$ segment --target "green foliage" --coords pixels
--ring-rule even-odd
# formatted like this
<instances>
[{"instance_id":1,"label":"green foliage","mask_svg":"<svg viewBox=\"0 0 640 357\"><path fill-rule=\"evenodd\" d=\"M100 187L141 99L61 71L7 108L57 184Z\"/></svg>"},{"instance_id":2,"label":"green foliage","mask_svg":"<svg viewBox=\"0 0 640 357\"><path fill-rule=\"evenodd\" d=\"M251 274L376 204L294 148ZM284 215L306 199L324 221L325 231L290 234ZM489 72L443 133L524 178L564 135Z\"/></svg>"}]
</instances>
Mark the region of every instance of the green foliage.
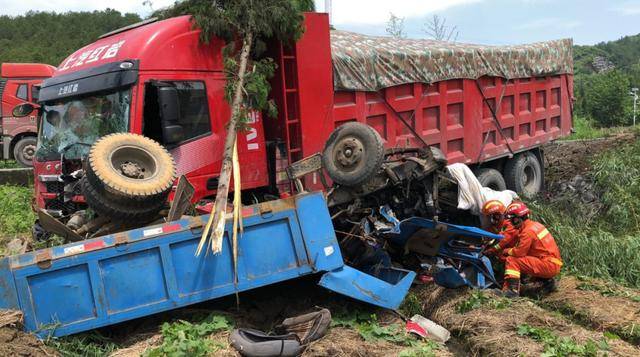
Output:
<instances>
[{"instance_id":1,"label":"green foliage","mask_svg":"<svg viewBox=\"0 0 640 357\"><path fill-rule=\"evenodd\" d=\"M611 70L603 73L590 75L576 76L575 81L575 89L577 100L576 110L578 114L586 116L592 119L595 124L600 127L605 127L625 125L629 124L631 120L632 99L629 93L631 86L628 76L619 70Z\"/></svg>"},{"instance_id":2,"label":"green foliage","mask_svg":"<svg viewBox=\"0 0 640 357\"><path fill-rule=\"evenodd\" d=\"M417 294L410 292L405 298L402 304L399 309L405 316L410 317L417 314L422 314L423 310L421 298Z\"/></svg>"},{"instance_id":3,"label":"green foliage","mask_svg":"<svg viewBox=\"0 0 640 357\"><path fill-rule=\"evenodd\" d=\"M208 337L213 333L225 330L229 330L232 326L231 322L226 317L212 314L199 323L193 323L181 320L171 323L164 323L161 329L163 337L162 345L145 353L146 357L173 356L207 356L224 347L223 343L212 340Z\"/></svg>"},{"instance_id":4,"label":"green foliage","mask_svg":"<svg viewBox=\"0 0 640 357\"><path fill-rule=\"evenodd\" d=\"M156 15L167 17L185 14L191 14L194 25L201 29L201 41L207 43L214 37L223 39L227 44L224 50L224 68L227 75L227 83L225 88L226 98L230 104L235 91L237 82L238 64L236 41L252 40L251 63L245 78L243 107L238 116L239 127L247 123L249 110L264 111L272 117L278 115L275 103L269 99L270 87L269 80L275 72L275 65L272 59L263 57L268 43L278 41L287 44L294 42L300 38L303 32L303 16L301 12L305 10L314 10L313 1L309 0L214 0L185 0L177 3L171 8L160 11Z\"/></svg>"},{"instance_id":5,"label":"green foliage","mask_svg":"<svg viewBox=\"0 0 640 357\"><path fill-rule=\"evenodd\" d=\"M381 326L375 314L368 314L365 312L357 309L346 312L339 312L333 316L332 323L332 327L338 326L353 329L355 329L364 340L369 342L384 341L397 345L409 347L400 353L401 356L431 356L436 355L434 351L438 349L439 345L432 341L427 341L419 340L405 332L403 326L397 323Z\"/></svg>"},{"instance_id":6,"label":"green foliage","mask_svg":"<svg viewBox=\"0 0 640 357\"><path fill-rule=\"evenodd\" d=\"M608 283L604 283L597 284L592 282L588 280L584 280L579 283L576 288L579 290L594 291L599 292L602 296L609 297L620 297L628 299L636 302L640 302L640 295L632 293L626 290L621 289L614 284Z\"/></svg>"},{"instance_id":7,"label":"green foliage","mask_svg":"<svg viewBox=\"0 0 640 357\"><path fill-rule=\"evenodd\" d=\"M462 301L457 304L456 308L457 312L463 314L472 310L480 308L484 306L490 309L496 309L498 310L507 308L511 305L511 301L507 299L503 298L495 298L487 296L484 292L480 291L472 291L468 299Z\"/></svg>"},{"instance_id":8,"label":"green foliage","mask_svg":"<svg viewBox=\"0 0 640 357\"><path fill-rule=\"evenodd\" d=\"M31 207L34 187L26 187L7 185L0 185L0 236L6 236L29 232L35 220L35 215Z\"/></svg>"},{"instance_id":9,"label":"green foliage","mask_svg":"<svg viewBox=\"0 0 640 357\"><path fill-rule=\"evenodd\" d=\"M521 336L526 336L531 338L544 344L544 352L540 355L544 357L584 356L598 356L600 351L606 351L610 349L606 338L598 342L590 340L583 344L579 344L573 339L566 337L559 337L552 331L546 328L536 327L526 324L518 325L518 334Z\"/></svg>"},{"instance_id":10,"label":"green foliage","mask_svg":"<svg viewBox=\"0 0 640 357\"><path fill-rule=\"evenodd\" d=\"M578 115L574 117L573 123L573 127L574 133L567 137L562 138L559 140L576 140L593 139L607 137L614 134L622 132L626 128L622 127L606 128L598 127L595 125L593 120L591 120L584 116Z\"/></svg>"},{"instance_id":11,"label":"green foliage","mask_svg":"<svg viewBox=\"0 0 640 357\"><path fill-rule=\"evenodd\" d=\"M18 168L19 166L15 160L0 160L0 169Z\"/></svg>"},{"instance_id":12,"label":"green foliage","mask_svg":"<svg viewBox=\"0 0 640 357\"><path fill-rule=\"evenodd\" d=\"M640 173L640 141L635 142L598 155L594 161L592 172L595 178L595 186L602 194L601 200L605 207L594 219L583 211L588 205L581 202L568 201L544 202L530 202L531 207L539 220L551 230L560 247L565 264L565 269L577 274L617 281L629 286L640 287L640 261L637 257L640 247L640 182L637 178Z\"/></svg>"},{"instance_id":13,"label":"green foliage","mask_svg":"<svg viewBox=\"0 0 640 357\"><path fill-rule=\"evenodd\" d=\"M86 333L60 338L50 338L45 341L46 345L55 349L62 357L98 357L107 356L120 347L108 338L95 331Z\"/></svg>"},{"instance_id":14,"label":"green foliage","mask_svg":"<svg viewBox=\"0 0 640 357\"><path fill-rule=\"evenodd\" d=\"M94 41L101 35L116 29L142 20L137 14L129 13L124 14L112 9L107 9L102 11L84 12L72 12L60 13L31 11L19 16L0 16L0 62L33 62L46 63L57 66L61 61L73 52Z\"/></svg>"}]
</instances>

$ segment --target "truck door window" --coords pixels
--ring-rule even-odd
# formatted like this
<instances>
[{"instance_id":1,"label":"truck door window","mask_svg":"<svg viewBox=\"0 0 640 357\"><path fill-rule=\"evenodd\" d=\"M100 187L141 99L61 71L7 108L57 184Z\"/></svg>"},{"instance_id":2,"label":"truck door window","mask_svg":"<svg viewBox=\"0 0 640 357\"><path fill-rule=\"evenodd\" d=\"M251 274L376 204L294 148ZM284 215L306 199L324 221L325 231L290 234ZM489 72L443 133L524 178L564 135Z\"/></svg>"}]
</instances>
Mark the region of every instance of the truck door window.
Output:
<instances>
[{"instance_id":1,"label":"truck door window","mask_svg":"<svg viewBox=\"0 0 640 357\"><path fill-rule=\"evenodd\" d=\"M35 103L38 101L39 97L39 87L35 85L32 85L31 90L32 95L31 96L32 100L31 101Z\"/></svg>"},{"instance_id":2,"label":"truck door window","mask_svg":"<svg viewBox=\"0 0 640 357\"><path fill-rule=\"evenodd\" d=\"M177 124L182 126L184 135L183 140L180 144L198 137L204 136L211 133L211 125L209 117L208 102L206 88L204 82L192 81L161 81L163 82L149 83L145 86L144 120L143 135L144 135L164 144L161 125L159 119L159 109L157 92L158 86L173 86L178 90L179 113L179 119Z\"/></svg>"},{"instance_id":3,"label":"truck door window","mask_svg":"<svg viewBox=\"0 0 640 357\"><path fill-rule=\"evenodd\" d=\"M23 100L27 101L28 99L28 88L26 84L20 84L17 89L16 93L16 97Z\"/></svg>"}]
</instances>

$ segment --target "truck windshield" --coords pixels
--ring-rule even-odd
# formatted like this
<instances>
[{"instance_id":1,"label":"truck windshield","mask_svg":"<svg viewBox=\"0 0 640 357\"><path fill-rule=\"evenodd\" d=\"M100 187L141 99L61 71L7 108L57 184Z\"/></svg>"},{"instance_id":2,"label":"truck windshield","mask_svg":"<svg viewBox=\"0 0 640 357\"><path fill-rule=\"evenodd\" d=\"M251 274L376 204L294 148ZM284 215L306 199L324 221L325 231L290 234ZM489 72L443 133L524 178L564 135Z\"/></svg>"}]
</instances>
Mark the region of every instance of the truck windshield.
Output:
<instances>
[{"instance_id":1,"label":"truck windshield","mask_svg":"<svg viewBox=\"0 0 640 357\"><path fill-rule=\"evenodd\" d=\"M70 98L66 100L52 103L47 103L42 106L42 122L39 133L36 155L37 161L48 161L60 159L60 155L64 152L65 158L77 159L88 153L90 145L102 136L112 133L128 131L128 127L131 99L131 89L127 89L77 98Z\"/></svg>"}]
</instances>

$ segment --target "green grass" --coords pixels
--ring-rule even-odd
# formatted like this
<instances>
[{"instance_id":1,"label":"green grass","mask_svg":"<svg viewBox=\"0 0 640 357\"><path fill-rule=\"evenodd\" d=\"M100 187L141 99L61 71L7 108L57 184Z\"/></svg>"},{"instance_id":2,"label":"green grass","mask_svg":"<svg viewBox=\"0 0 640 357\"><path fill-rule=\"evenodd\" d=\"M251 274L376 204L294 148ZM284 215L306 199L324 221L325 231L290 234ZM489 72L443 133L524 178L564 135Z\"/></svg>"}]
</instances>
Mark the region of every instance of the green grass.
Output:
<instances>
[{"instance_id":1,"label":"green grass","mask_svg":"<svg viewBox=\"0 0 640 357\"><path fill-rule=\"evenodd\" d=\"M33 187L26 187L7 185L0 185L0 237L5 237L25 233L29 233L32 226L35 220L35 215L32 210L31 205L33 194Z\"/></svg>"},{"instance_id":2,"label":"green grass","mask_svg":"<svg viewBox=\"0 0 640 357\"><path fill-rule=\"evenodd\" d=\"M93 331L77 335L60 338L50 338L45 341L45 344L55 349L62 357L105 357L120 347L108 338L95 331Z\"/></svg>"},{"instance_id":3,"label":"green grass","mask_svg":"<svg viewBox=\"0 0 640 357\"><path fill-rule=\"evenodd\" d=\"M623 127L600 128L594 125L592 121L587 118L579 116L575 116L573 123L573 127L574 133L567 137L562 138L561 140L580 140L601 138L613 135L619 133L623 132L629 128Z\"/></svg>"},{"instance_id":4,"label":"green grass","mask_svg":"<svg viewBox=\"0 0 640 357\"><path fill-rule=\"evenodd\" d=\"M0 160L0 169L18 168L21 166L14 160Z\"/></svg>"},{"instance_id":5,"label":"green grass","mask_svg":"<svg viewBox=\"0 0 640 357\"><path fill-rule=\"evenodd\" d=\"M474 291L470 294L469 298L458 303L456 307L457 312L462 314L485 306L491 309L497 309L495 310L505 309L511 306L511 301L505 298L495 298L488 296L482 291Z\"/></svg>"},{"instance_id":6,"label":"green grass","mask_svg":"<svg viewBox=\"0 0 640 357\"><path fill-rule=\"evenodd\" d=\"M559 337L552 331L546 328L536 327L526 324L518 325L518 334L522 336L526 336L531 338L544 344L544 352L540 355L547 357L555 356L559 357L570 356L591 356L595 357L600 355L609 350L608 341L604 339L598 342L590 340L583 344L579 344L573 339L566 337Z\"/></svg>"},{"instance_id":7,"label":"green grass","mask_svg":"<svg viewBox=\"0 0 640 357\"><path fill-rule=\"evenodd\" d=\"M208 338L214 333L232 328L232 324L226 317L214 314L211 314L201 321L194 323L182 320L170 323L164 323L161 328L163 339L161 346L147 351L144 356L149 357L172 356L205 356L212 355L217 351L225 347L226 343Z\"/></svg>"},{"instance_id":8,"label":"green grass","mask_svg":"<svg viewBox=\"0 0 640 357\"><path fill-rule=\"evenodd\" d=\"M601 199L605 207L594 219L589 219L584 204L571 198L551 203L543 201L530 202L536 218L542 222L551 230L559 245L567 269L574 273L594 277L614 280L636 288L640 286L640 260L637 255L640 250L640 178L640 142L637 141L598 155L593 162L592 174L597 188L603 192Z\"/></svg>"},{"instance_id":9,"label":"green grass","mask_svg":"<svg viewBox=\"0 0 640 357\"><path fill-rule=\"evenodd\" d=\"M383 341L400 346L407 347L399 353L399 356L410 357L419 357L436 356L435 351L440 348L439 344L433 341L427 340L420 340L404 331L404 326L399 323L395 323L383 326L379 324L377 316L357 309L349 311L337 311L332 320L332 327L338 326L356 330L362 339L369 342Z\"/></svg>"}]
</instances>

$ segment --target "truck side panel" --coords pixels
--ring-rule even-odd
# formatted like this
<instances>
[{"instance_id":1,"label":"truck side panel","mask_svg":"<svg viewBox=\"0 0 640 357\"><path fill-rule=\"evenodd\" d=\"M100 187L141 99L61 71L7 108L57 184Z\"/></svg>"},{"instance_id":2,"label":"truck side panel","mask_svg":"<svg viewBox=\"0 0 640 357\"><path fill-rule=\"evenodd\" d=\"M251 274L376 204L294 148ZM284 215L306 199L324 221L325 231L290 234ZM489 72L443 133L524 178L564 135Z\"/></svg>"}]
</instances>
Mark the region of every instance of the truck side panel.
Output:
<instances>
[{"instance_id":1,"label":"truck side panel","mask_svg":"<svg viewBox=\"0 0 640 357\"><path fill-rule=\"evenodd\" d=\"M265 203L245 208L244 233L239 239L237 270L239 276L235 279L232 246L229 238L231 225L228 221L222 254L194 256L207 215L67 245L6 258L0 261L0 274L7 285L15 282L15 286L0 287L2 307L18 308L15 297L10 296L12 290L17 292L19 307L24 313L24 322L27 329L36 332L42 337L52 334L60 336L95 328L159 312L290 279L321 270L341 269L343 262L322 193L298 195L290 199ZM327 228L311 229L307 223Z\"/></svg>"},{"instance_id":2,"label":"truck side panel","mask_svg":"<svg viewBox=\"0 0 640 357\"><path fill-rule=\"evenodd\" d=\"M503 78L486 77L480 78L480 86L485 97L486 102L475 81L468 79L450 80L427 85L415 83L389 88L379 92L361 92L339 91L334 94L334 127L350 121L356 121L368 124L376 129L385 141L387 147L413 147L421 145L406 126L396 117L396 113L406 120L430 145L440 148L446 155L450 163L460 162L470 164L489 160L509 153L507 142L514 152L523 151L570 133L571 127L571 75L560 75L551 77L510 80L506 82ZM504 138L498 129L488 104L495 108Z\"/></svg>"}]
</instances>

